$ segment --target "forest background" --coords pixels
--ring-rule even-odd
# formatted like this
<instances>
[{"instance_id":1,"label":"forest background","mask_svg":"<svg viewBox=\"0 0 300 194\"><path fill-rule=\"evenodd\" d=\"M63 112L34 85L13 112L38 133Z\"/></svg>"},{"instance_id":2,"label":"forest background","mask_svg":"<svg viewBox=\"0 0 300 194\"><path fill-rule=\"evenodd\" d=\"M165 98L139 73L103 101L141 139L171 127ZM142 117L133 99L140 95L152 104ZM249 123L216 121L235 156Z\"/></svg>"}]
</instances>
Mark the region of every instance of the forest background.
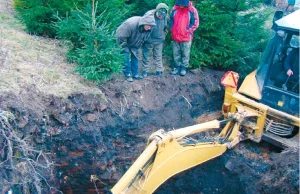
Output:
<instances>
[{"instance_id":1,"label":"forest background","mask_svg":"<svg viewBox=\"0 0 300 194\"><path fill-rule=\"evenodd\" d=\"M109 79L110 75L122 72L122 65L123 57L121 54L121 49L116 43L115 36L115 32L118 26L129 17L138 15L141 16L147 11L155 8L158 3L166 3L169 7L169 13L175 4L175 0L59 0L14 0L13 5L17 12L18 18L26 25L26 29L29 34L64 40L69 49L67 55L68 61L77 63L77 71L87 79L98 81ZM273 3L272 1L260 0L194 0L193 3L198 10L200 21L200 27L195 31L191 53L190 68L209 67L207 68L222 70L233 70L239 73L242 77L256 68L262 52L270 35L270 28L266 26L266 22L270 17L273 10L269 5ZM172 61L172 53L170 33L169 33L165 44L164 53L164 58L171 67Z\"/></svg>"}]
</instances>

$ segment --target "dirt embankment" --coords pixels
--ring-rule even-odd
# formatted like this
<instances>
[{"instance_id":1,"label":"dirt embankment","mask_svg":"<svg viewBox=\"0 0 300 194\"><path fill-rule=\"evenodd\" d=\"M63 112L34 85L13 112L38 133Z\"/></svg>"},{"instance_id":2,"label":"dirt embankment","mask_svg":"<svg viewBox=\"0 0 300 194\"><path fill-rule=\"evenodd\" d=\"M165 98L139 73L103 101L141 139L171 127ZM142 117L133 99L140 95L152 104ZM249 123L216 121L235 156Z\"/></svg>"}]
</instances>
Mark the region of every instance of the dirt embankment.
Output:
<instances>
[{"instance_id":1,"label":"dirt embankment","mask_svg":"<svg viewBox=\"0 0 300 194\"><path fill-rule=\"evenodd\" d=\"M223 73L209 70L196 70L183 77L167 75L161 77L151 76L143 80L130 83L117 76L114 80L100 86L105 95L89 95L77 94L71 95L66 99L53 96L48 96L36 91L35 86L27 87L19 97L11 93L1 95L0 109L12 112L16 118L15 123L18 130L22 131L23 136L32 140L39 148L52 153L51 157L55 163L55 174L57 178L52 184L60 184L64 192L82 193L94 188L89 181L91 175L97 175L99 180L97 188L103 192L108 190L114 182L118 180L128 167L143 150L148 137L151 133L161 128L170 129L183 127L194 124L196 116L212 112L218 110L222 103L223 95L219 81ZM81 187L77 185L87 185Z\"/></svg>"},{"instance_id":2,"label":"dirt embankment","mask_svg":"<svg viewBox=\"0 0 300 194\"><path fill-rule=\"evenodd\" d=\"M121 77L117 76L110 82L100 85L104 95L92 95L76 94L70 95L66 98L44 95L36 90L35 86L24 88L23 95L17 96L10 93L0 95L0 109L12 112L16 117L14 125L23 138L29 139L37 148L49 153L54 164L51 169L52 174L46 177L48 184L60 190L64 193L107 193L143 150L150 134L161 128L168 130L179 128L194 124L197 117L202 116L202 120L210 120L216 118L209 118L210 113L218 117L215 112L220 110L224 93L219 81L223 73L206 69L199 69L189 73L186 77L166 75L162 77L151 76L140 81L129 83ZM286 161L286 155L294 159L298 156L294 154L270 154L275 151L267 144L257 144L250 142L243 142L223 156L180 174L166 182L156 193L171 193L268 193L272 192L283 193L287 190L291 193L297 193L299 180L296 175L299 171L291 160ZM43 193L50 193L49 187L45 186ZM94 182L90 181L92 175Z\"/></svg>"}]
</instances>

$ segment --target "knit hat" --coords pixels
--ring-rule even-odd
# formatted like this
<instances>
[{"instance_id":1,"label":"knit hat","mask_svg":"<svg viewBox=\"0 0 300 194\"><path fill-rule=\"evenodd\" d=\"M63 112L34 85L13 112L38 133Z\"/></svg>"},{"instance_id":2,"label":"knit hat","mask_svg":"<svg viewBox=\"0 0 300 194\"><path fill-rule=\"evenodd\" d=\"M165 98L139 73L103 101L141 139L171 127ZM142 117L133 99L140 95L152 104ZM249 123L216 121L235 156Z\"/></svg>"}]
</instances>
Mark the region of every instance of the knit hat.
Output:
<instances>
[{"instance_id":1,"label":"knit hat","mask_svg":"<svg viewBox=\"0 0 300 194\"><path fill-rule=\"evenodd\" d=\"M165 3L160 3L156 6L156 10L165 9L166 9L167 12L169 8Z\"/></svg>"},{"instance_id":2,"label":"knit hat","mask_svg":"<svg viewBox=\"0 0 300 194\"><path fill-rule=\"evenodd\" d=\"M189 0L176 0L176 1L175 5L179 6L183 6L188 7L189 5Z\"/></svg>"}]
</instances>

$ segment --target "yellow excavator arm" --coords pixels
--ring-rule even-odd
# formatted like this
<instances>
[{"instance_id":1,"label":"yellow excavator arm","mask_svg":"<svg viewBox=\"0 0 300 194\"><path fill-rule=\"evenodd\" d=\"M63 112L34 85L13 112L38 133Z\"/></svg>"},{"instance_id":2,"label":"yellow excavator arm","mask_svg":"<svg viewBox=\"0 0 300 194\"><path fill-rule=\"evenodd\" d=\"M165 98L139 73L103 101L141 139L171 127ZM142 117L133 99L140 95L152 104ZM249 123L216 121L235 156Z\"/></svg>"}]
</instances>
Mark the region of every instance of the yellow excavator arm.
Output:
<instances>
[{"instance_id":1,"label":"yellow excavator arm","mask_svg":"<svg viewBox=\"0 0 300 194\"><path fill-rule=\"evenodd\" d=\"M291 125L299 127L299 117L293 116L278 110L273 109L263 104L250 99L242 95L237 92L237 86L238 74L234 72L227 72L220 82L225 86L225 97L222 109L222 114L228 119L221 121L215 120L208 122L187 127L167 132L160 130L152 134L148 141L148 145L145 150L111 190L113 194L148 194L152 193L169 178L178 173L205 162L221 155L227 150L231 148L243 140L248 139L259 143L264 135L264 130L267 131L271 126L273 119L268 125L267 120L267 115L271 116L275 120L282 120L287 122ZM226 124L219 135L209 140L196 140L188 136L210 130L220 129L222 124ZM280 137L276 137L276 141L283 143ZM286 143L286 145L294 145L294 143Z\"/></svg>"},{"instance_id":2,"label":"yellow excavator arm","mask_svg":"<svg viewBox=\"0 0 300 194\"><path fill-rule=\"evenodd\" d=\"M148 194L152 193L169 178L178 173L205 162L221 155L229 148L231 148L241 140L241 134L239 130L242 119L238 114L232 114L231 118L221 121L216 120L179 129L167 132L160 130L152 134L149 139L148 145L144 151L118 182L110 191L114 194ZM209 141L208 140L200 142L187 136L209 130L220 129L220 124L227 123L220 135Z\"/></svg>"}]
</instances>

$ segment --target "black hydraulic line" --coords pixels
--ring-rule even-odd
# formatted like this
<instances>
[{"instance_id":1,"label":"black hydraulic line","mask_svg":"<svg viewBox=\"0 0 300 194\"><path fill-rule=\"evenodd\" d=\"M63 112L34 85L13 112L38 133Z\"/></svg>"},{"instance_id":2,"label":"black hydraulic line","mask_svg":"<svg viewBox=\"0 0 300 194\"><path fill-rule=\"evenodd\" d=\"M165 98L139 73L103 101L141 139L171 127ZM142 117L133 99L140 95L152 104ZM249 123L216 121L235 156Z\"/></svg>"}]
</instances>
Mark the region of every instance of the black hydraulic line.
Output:
<instances>
[{"instance_id":1,"label":"black hydraulic line","mask_svg":"<svg viewBox=\"0 0 300 194\"><path fill-rule=\"evenodd\" d=\"M233 120L235 120L235 118L227 118L229 119L225 119L218 122L220 122L220 125L225 124ZM186 142L181 144L183 146L195 146L197 142L198 143L203 143L203 141L196 141L195 140L194 144L191 144ZM226 136L224 140L218 140L221 142L225 142L225 140L228 136L228 134L230 134L233 128L233 126L231 126L229 131ZM214 141L208 140L209 141L204 141L206 143L214 143ZM189 141L191 141L190 139Z\"/></svg>"},{"instance_id":2,"label":"black hydraulic line","mask_svg":"<svg viewBox=\"0 0 300 194\"><path fill-rule=\"evenodd\" d=\"M290 77L289 75L285 82L282 86L283 91L284 90L287 90L287 86L286 85Z\"/></svg>"},{"instance_id":3,"label":"black hydraulic line","mask_svg":"<svg viewBox=\"0 0 300 194\"><path fill-rule=\"evenodd\" d=\"M142 170L151 162L153 162L155 158L156 152L151 156L151 157L144 165L141 170L140 168L137 174L136 174L132 181L131 181L127 187L128 188L130 188L136 180L138 176L140 176L144 178L145 178L145 176Z\"/></svg>"},{"instance_id":4,"label":"black hydraulic line","mask_svg":"<svg viewBox=\"0 0 300 194\"><path fill-rule=\"evenodd\" d=\"M225 119L220 121L220 125L225 124L230 121L234 120L236 118L227 118L229 119Z\"/></svg>"}]
</instances>

